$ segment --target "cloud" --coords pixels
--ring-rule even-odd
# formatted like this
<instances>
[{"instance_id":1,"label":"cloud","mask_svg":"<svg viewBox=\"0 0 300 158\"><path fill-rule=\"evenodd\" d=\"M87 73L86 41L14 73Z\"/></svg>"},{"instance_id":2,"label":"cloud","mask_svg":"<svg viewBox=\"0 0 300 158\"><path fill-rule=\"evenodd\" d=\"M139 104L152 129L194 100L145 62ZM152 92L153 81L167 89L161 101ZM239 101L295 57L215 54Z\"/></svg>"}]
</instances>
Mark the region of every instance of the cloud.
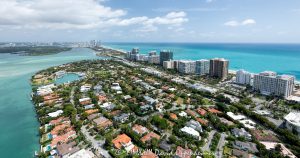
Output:
<instances>
[{"instance_id":1,"label":"cloud","mask_svg":"<svg viewBox=\"0 0 300 158\"><path fill-rule=\"evenodd\" d=\"M4 16L0 16L0 27L5 28L12 28L16 29L25 28L34 29L38 28L57 29L81 29L104 28L116 26L123 26L138 25L146 30L146 29L154 31L157 24L158 25L180 25L188 21L185 12L171 12L163 16L151 18L144 16L125 18L123 17L128 16L127 11L120 9L113 9L102 4L104 0L28 0L22 1L16 0L0 0L0 15L6 15Z\"/></svg>"},{"instance_id":2,"label":"cloud","mask_svg":"<svg viewBox=\"0 0 300 158\"><path fill-rule=\"evenodd\" d=\"M240 22L235 20L228 21L223 24L226 26L234 27L241 26L252 25L256 24L256 21L253 19L246 19Z\"/></svg>"}]
</instances>

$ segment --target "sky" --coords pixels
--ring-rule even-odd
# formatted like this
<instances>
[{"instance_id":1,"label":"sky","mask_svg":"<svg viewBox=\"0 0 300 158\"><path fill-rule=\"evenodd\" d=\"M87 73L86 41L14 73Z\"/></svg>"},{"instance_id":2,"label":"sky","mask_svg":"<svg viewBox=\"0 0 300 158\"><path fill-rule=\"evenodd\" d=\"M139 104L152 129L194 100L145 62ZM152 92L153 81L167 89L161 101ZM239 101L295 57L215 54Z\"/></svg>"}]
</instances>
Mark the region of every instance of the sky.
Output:
<instances>
[{"instance_id":1,"label":"sky","mask_svg":"<svg viewBox=\"0 0 300 158\"><path fill-rule=\"evenodd\" d=\"M104 42L206 42L262 43L300 43L300 0L0 0L0 42L21 42L23 41L34 42L88 41L93 39L100 40Z\"/></svg>"}]
</instances>

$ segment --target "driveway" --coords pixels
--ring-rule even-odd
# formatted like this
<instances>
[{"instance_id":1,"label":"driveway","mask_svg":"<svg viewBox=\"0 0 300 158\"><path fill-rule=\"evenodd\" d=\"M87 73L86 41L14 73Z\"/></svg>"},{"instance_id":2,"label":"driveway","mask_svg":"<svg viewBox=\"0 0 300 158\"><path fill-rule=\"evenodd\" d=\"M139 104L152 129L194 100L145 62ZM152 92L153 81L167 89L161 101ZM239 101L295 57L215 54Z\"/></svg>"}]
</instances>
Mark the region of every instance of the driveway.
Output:
<instances>
[{"instance_id":1,"label":"driveway","mask_svg":"<svg viewBox=\"0 0 300 158\"><path fill-rule=\"evenodd\" d=\"M220 139L218 143L217 150L215 154L216 158L222 158L223 154L223 150L225 143L225 138L228 136L224 133L221 133L221 135Z\"/></svg>"},{"instance_id":2,"label":"driveway","mask_svg":"<svg viewBox=\"0 0 300 158\"><path fill-rule=\"evenodd\" d=\"M207 139L209 140L207 142L202 148L203 153L205 151L210 151L210 148L209 147L211 143L211 141L216 131L215 130L211 130L213 131L210 131L209 135Z\"/></svg>"},{"instance_id":3,"label":"driveway","mask_svg":"<svg viewBox=\"0 0 300 158\"><path fill-rule=\"evenodd\" d=\"M82 126L81 128L81 132L85 135L86 139L92 143L93 148L97 149L96 150L96 152L99 152L96 154L99 154L106 158L112 158L108 152L108 151L103 148L103 146L105 142L104 140L99 140L93 139L95 138L91 136L86 128L86 126Z\"/></svg>"}]
</instances>

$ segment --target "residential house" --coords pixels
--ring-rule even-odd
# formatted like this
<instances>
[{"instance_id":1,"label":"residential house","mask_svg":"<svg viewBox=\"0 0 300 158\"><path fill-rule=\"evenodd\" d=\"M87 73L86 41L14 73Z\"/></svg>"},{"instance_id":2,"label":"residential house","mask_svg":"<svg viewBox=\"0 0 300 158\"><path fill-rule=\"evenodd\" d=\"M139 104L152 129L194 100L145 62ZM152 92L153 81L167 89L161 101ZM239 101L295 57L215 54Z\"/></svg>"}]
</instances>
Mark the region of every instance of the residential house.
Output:
<instances>
[{"instance_id":1,"label":"residential house","mask_svg":"<svg viewBox=\"0 0 300 158\"><path fill-rule=\"evenodd\" d=\"M180 146L178 146L176 150L176 152L174 158L191 158L191 157L193 154L192 150L187 148L188 149L185 149Z\"/></svg>"},{"instance_id":2,"label":"residential house","mask_svg":"<svg viewBox=\"0 0 300 158\"><path fill-rule=\"evenodd\" d=\"M60 157L66 157L71 155L80 150L80 149L77 145L76 147L76 142L74 141L72 141L68 143L63 143L59 144L56 146L57 150L57 155Z\"/></svg>"},{"instance_id":3,"label":"residential house","mask_svg":"<svg viewBox=\"0 0 300 158\"><path fill-rule=\"evenodd\" d=\"M143 152L140 158L160 158L150 150L147 150Z\"/></svg>"},{"instance_id":4,"label":"residential house","mask_svg":"<svg viewBox=\"0 0 300 158\"><path fill-rule=\"evenodd\" d=\"M130 114L124 113L121 114L117 116L114 116L114 121L121 122L119 123L124 123L129 120L129 118Z\"/></svg>"},{"instance_id":5,"label":"residential house","mask_svg":"<svg viewBox=\"0 0 300 158\"><path fill-rule=\"evenodd\" d=\"M186 125L188 127L192 128L197 131L201 133L202 131L202 127L200 123L194 120L191 120L187 122Z\"/></svg>"},{"instance_id":6,"label":"residential house","mask_svg":"<svg viewBox=\"0 0 300 158\"><path fill-rule=\"evenodd\" d=\"M160 138L161 137L157 134L153 132L151 132L147 134L141 138L141 141L144 143L148 142L155 138L155 139L159 140Z\"/></svg>"},{"instance_id":7,"label":"residential house","mask_svg":"<svg viewBox=\"0 0 300 158\"><path fill-rule=\"evenodd\" d=\"M197 113L196 112L189 109L188 108L185 112L189 115L195 117L197 117Z\"/></svg>"},{"instance_id":8,"label":"residential house","mask_svg":"<svg viewBox=\"0 0 300 158\"><path fill-rule=\"evenodd\" d=\"M101 116L101 114L99 113L96 113L92 114L88 116L87 117L89 121L90 119L90 121Z\"/></svg>"},{"instance_id":9,"label":"residential house","mask_svg":"<svg viewBox=\"0 0 300 158\"><path fill-rule=\"evenodd\" d=\"M187 117L187 113L183 111L181 111L178 115L182 117Z\"/></svg>"},{"instance_id":10,"label":"residential house","mask_svg":"<svg viewBox=\"0 0 300 158\"><path fill-rule=\"evenodd\" d=\"M198 114L202 115L200 116L205 116L207 112L205 109L199 108L197 110Z\"/></svg>"},{"instance_id":11,"label":"residential house","mask_svg":"<svg viewBox=\"0 0 300 158\"><path fill-rule=\"evenodd\" d=\"M93 121L97 126L98 127L102 129L106 129L114 124L108 119L104 117L100 117L93 120Z\"/></svg>"},{"instance_id":12,"label":"residential house","mask_svg":"<svg viewBox=\"0 0 300 158\"><path fill-rule=\"evenodd\" d=\"M84 93L89 91L91 89L92 85L90 84L84 84L86 85L82 85L80 88L80 92Z\"/></svg>"},{"instance_id":13,"label":"residential house","mask_svg":"<svg viewBox=\"0 0 300 158\"><path fill-rule=\"evenodd\" d=\"M63 115L63 111L61 110L57 110L57 111L50 113L48 113L48 117L49 116L53 118L60 116L62 113Z\"/></svg>"},{"instance_id":14,"label":"residential house","mask_svg":"<svg viewBox=\"0 0 300 158\"><path fill-rule=\"evenodd\" d=\"M235 128L231 130L232 134L236 137L243 137L247 139L247 140L251 140L252 138L251 134L248 132L243 128L239 129L240 128Z\"/></svg>"},{"instance_id":15,"label":"residential house","mask_svg":"<svg viewBox=\"0 0 300 158\"><path fill-rule=\"evenodd\" d=\"M113 138L112 143L116 149L124 149L128 152L133 152L138 150L138 148L131 142L131 138L125 134L120 134L122 135L118 135L114 140Z\"/></svg>"},{"instance_id":16,"label":"residential house","mask_svg":"<svg viewBox=\"0 0 300 158\"><path fill-rule=\"evenodd\" d=\"M201 137L199 133L199 132L194 129L190 127L184 126L186 127L181 128L180 131L195 138L195 139L199 139L200 141Z\"/></svg>"},{"instance_id":17,"label":"residential house","mask_svg":"<svg viewBox=\"0 0 300 158\"><path fill-rule=\"evenodd\" d=\"M93 152L85 149L82 149L78 151L67 157L68 158L96 158L96 157Z\"/></svg>"},{"instance_id":18,"label":"residential house","mask_svg":"<svg viewBox=\"0 0 300 158\"><path fill-rule=\"evenodd\" d=\"M170 113L169 116L172 120L177 120L178 118L176 114L174 113Z\"/></svg>"},{"instance_id":19,"label":"residential house","mask_svg":"<svg viewBox=\"0 0 300 158\"><path fill-rule=\"evenodd\" d=\"M208 125L208 121L204 119L198 118L196 118L197 121L202 125L203 125L207 126Z\"/></svg>"},{"instance_id":20,"label":"residential house","mask_svg":"<svg viewBox=\"0 0 300 158\"><path fill-rule=\"evenodd\" d=\"M233 149L232 151L232 155L240 158L256 158L256 156L244 151L236 149Z\"/></svg>"},{"instance_id":21,"label":"residential house","mask_svg":"<svg viewBox=\"0 0 300 158\"><path fill-rule=\"evenodd\" d=\"M142 113L147 113L149 111L153 111L153 106L148 104L140 106L140 111L141 109Z\"/></svg>"},{"instance_id":22,"label":"residential house","mask_svg":"<svg viewBox=\"0 0 300 158\"><path fill-rule=\"evenodd\" d=\"M233 147L237 149L247 151L253 153L259 152L258 151L258 150L255 143L248 142L244 142L236 140L233 142Z\"/></svg>"},{"instance_id":23,"label":"residential house","mask_svg":"<svg viewBox=\"0 0 300 158\"><path fill-rule=\"evenodd\" d=\"M103 104L99 106L102 108L107 111L110 111L114 109L116 105L110 102L105 102L107 103L103 103Z\"/></svg>"},{"instance_id":24,"label":"residential house","mask_svg":"<svg viewBox=\"0 0 300 158\"><path fill-rule=\"evenodd\" d=\"M136 134L141 135L148 133L149 131L147 128L141 125L135 124L132 128L132 129Z\"/></svg>"},{"instance_id":25,"label":"residential house","mask_svg":"<svg viewBox=\"0 0 300 158\"><path fill-rule=\"evenodd\" d=\"M82 105L87 105L91 104L91 98L87 97L85 98L83 98L79 99L79 103Z\"/></svg>"},{"instance_id":26,"label":"residential house","mask_svg":"<svg viewBox=\"0 0 300 158\"><path fill-rule=\"evenodd\" d=\"M84 108L86 110L91 109L95 107L94 104L88 104L90 105L85 105Z\"/></svg>"},{"instance_id":27,"label":"residential house","mask_svg":"<svg viewBox=\"0 0 300 158\"><path fill-rule=\"evenodd\" d=\"M208 111L209 112L213 114L217 114L216 115L223 113L222 112L214 108L209 108Z\"/></svg>"},{"instance_id":28,"label":"residential house","mask_svg":"<svg viewBox=\"0 0 300 158\"><path fill-rule=\"evenodd\" d=\"M160 148L167 152L170 152L172 149L172 145L167 143L167 141L163 140L165 141L161 141L159 145Z\"/></svg>"},{"instance_id":29,"label":"residential house","mask_svg":"<svg viewBox=\"0 0 300 158\"><path fill-rule=\"evenodd\" d=\"M156 99L154 99L148 96L144 96L143 98L145 99L148 104L153 105L159 101Z\"/></svg>"},{"instance_id":30,"label":"residential house","mask_svg":"<svg viewBox=\"0 0 300 158\"><path fill-rule=\"evenodd\" d=\"M89 109L91 110L86 110L85 113L87 113L89 115L95 113L99 111L98 109Z\"/></svg>"}]
</instances>

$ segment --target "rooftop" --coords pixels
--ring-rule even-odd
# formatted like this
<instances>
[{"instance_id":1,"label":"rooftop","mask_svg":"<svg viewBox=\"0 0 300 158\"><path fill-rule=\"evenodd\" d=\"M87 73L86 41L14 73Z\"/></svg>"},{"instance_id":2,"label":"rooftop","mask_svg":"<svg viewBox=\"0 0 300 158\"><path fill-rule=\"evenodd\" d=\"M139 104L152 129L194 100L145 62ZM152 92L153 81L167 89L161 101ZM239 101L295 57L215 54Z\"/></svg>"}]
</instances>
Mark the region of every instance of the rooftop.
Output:
<instances>
[{"instance_id":1,"label":"rooftop","mask_svg":"<svg viewBox=\"0 0 300 158\"><path fill-rule=\"evenodd\" d=\"M283 118L285 119L285 120L292 124L296 126L300 126L300 112L291 112Z\"/></svg>"}]
</instances>

